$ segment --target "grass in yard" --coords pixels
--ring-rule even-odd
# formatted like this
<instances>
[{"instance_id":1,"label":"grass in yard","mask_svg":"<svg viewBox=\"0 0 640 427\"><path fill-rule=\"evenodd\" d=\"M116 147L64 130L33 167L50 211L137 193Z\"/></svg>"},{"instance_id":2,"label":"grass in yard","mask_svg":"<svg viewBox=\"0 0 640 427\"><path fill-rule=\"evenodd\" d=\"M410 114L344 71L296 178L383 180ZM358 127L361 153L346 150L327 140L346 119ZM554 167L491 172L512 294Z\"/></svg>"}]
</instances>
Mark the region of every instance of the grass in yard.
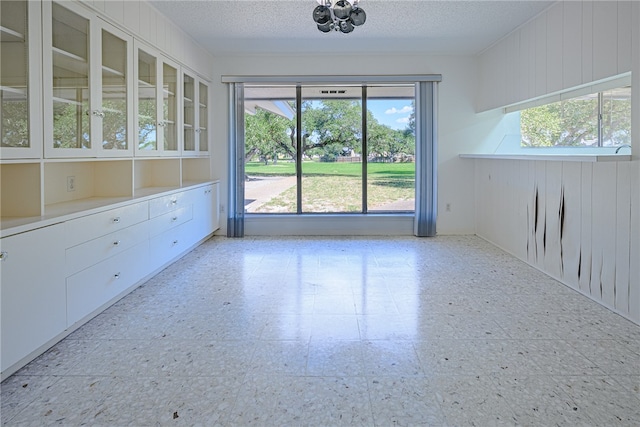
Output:
<instances>
[{"instance_id":1,"label":"grass in yard","mask_svg":"<svg viewBox=\"0 0 640 427\"><path fill-rule=\"evenodd\" d=\"M339 163L303 162L302 206L303 212L361 212L362 188L362 165L358 163ZM390 203L414 200L415 163L370 163L368 167L368 208L372 210L382 209ZM295 163L279 163L275 165L252 162L246 165L246 175L251 176L295 176ZM268 213L296 211L296 190L295 186L281 193L259 208L257 212Z\"/></svg>"}]
</instances>

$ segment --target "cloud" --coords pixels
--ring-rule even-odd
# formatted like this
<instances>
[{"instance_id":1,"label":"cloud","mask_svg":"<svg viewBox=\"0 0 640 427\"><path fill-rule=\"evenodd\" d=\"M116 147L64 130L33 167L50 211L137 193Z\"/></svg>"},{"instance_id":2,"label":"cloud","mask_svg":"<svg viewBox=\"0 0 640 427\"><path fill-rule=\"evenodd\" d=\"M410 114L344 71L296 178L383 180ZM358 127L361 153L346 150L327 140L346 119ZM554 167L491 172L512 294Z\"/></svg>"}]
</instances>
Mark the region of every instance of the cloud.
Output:
<instances>
[{"instance_id":1,"label":"cloud","mask_svg":"<svg viewBox=\"0 0 640 427\"><path fill-rule=\"evenodd\" d=\"M408 105L401 108L402 109L397 109L394 107L390 108L385 111L385 114L404 114L409 113L413 111L412 106Z\"/></svg>"},{"instance_id":2,"label":"cloud","mask_svg":"<svg viewBox=\"0 0 640 427\"><path fill-rule=\"evenodd\" d=\"M404 124L408 124L410 119L408 115L407 117L400 118L396 120L397 123Z\"/></svg>"}]
</instances>

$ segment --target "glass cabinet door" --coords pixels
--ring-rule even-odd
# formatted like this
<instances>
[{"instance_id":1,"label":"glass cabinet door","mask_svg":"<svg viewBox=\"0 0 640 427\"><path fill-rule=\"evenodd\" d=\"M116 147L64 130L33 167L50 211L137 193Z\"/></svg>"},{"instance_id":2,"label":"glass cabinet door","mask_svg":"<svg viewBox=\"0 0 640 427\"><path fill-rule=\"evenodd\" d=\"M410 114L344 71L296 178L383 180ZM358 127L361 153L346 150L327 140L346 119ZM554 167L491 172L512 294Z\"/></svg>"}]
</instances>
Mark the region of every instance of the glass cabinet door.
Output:
<instances>
[{"instance_id":1,"label":"glass cabinet door","mask_svg":"<svg viewBox=\"0 0 640 427\"><path fill-rule=\"evenodd\" d=\"M101 149L105 155L118 155L131 154L130 145L128 141L130 134L129 105L129 83L128 78L131 74L129 61L130 43L124 35L115 35L112 28L110 32L102 27L100 36L101 40L101 106L99 114L101 125Z\"/></svg>"},{"instance_id":2,"label":"glass cabinet door","mask_svg":"<svg viewBox=\"0 0 640 427\"><path fill-rule=\"evenodd\" d=\"M202 153L208 153L208 86L200 81L199 86L199 120L198 137L199 141L198 146L198 151Z\"/></svg>"},{"instance_id":3,"label":"glass cabinet door","mask_svg":"<svg viewBox=\"0 0 640 427\"><path fill-rule=\"evenodd\" d=\"M138 48L138 58L137 62L138 68L137 102L138 108L137 114L138 118L138 145L137 149L142 152L147 151L158 151L157 118L157 86L158 82L157 69L157 58Z\"/></svg>"},{"instance_id":4,"label":"glass cabinet door","mask_svg":"<svg viewBox=\"0 0 640 427\"><path fill-rule=\"evenodd\" d=\"M39 158L42 154L41 138L35 129L40 120L31 120L38 112L39 103L37 101L40 76L38 69L38 50L33 42L39 39L40 15L38 5L25 1L8 1L2 0L0 4L0 154L1 158ZM34 67L30 67L30 62L36 63Z\"/></svg>"},{"instance_id":5,"label":"glass cabinet door","mask_svg":"<svg viewBox=\"0 0 640 427\"><path fill-rule=\"evenodd\" d=\"M163 78L162 107L163 114L162 118L163 140L163 148L165 153L172 152L178 153L177 116L177 102L178 72L178 68L163 62Z\"/></svg>"},{"instance_id":6,"label":"glass cabinet door","mask_svg":"<svg viewBox=\"0 0 640 427\"><path fill-rule=\"evenodd\" d=\"M89 72L90 20L56 3L52 3L52 44L51 48L52 60L52 72L50 77L52 85L52 100L53 124L53 150L60 150L60 154L70 150L88 150L92 149L91 132L90 77Z\"/></svg>"},{"instance_id":7,"label":"glass cabinet door","mask_svg":"<svg viewBox=\"0 0 640 427\"><path fill-rule=\"evenodd\" d=\"M183 155L195 153L196 147L195 130L195 103L195 87L196 89L194 78L185 73L183 76L183 139Z\"/></svg>"}]
</instances>

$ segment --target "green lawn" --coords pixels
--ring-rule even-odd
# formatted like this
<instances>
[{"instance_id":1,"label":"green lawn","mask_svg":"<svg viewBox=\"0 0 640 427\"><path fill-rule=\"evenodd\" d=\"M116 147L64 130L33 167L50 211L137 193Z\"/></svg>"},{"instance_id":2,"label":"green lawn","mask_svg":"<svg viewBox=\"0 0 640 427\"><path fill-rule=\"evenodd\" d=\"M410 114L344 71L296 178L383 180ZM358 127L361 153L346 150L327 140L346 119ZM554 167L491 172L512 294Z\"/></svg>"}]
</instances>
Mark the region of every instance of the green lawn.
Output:
<instances>
[{"instance_id":1,"label":"green lawn","mask_svg":"<svg viewBox=\"0 0 640 427\"><path fill-rule=\"evenodd\" d=\"M323 175L346 176L361 176L362 172L362 163L319 162L311 161L303 162L302 168L304 176ZM415 163L367 163L367 170L370 177L389 178L395 177L409 179L413 180L415 176ZM295 176L295 162L289 162L281 161L276 164L270 164L266 165L261 162L248 162L245 166L245 171L248 176Z\"/></svg>"},{"instance_id":2,"label":"green lawn","mask_svg":"<svg viewBox=\"0 0 640 427\"><path fill-rule=\"evenodd\" d=\"M302 204L304 212L360 212L362 196L362 163L314 162L303 162ZM369 163L368 168L368 206L369 210L406 209L413 210L412 202L414 198L415 163ZM295 163L280 162L276 165L252 162L246 164L246 175L250 177L264 177L295 176ZM296 212L296 191L294 186L274 197L260 208L259 212ZM389 207L394 203L402 203L408 207Z\"/></svg>"}]
</instances>

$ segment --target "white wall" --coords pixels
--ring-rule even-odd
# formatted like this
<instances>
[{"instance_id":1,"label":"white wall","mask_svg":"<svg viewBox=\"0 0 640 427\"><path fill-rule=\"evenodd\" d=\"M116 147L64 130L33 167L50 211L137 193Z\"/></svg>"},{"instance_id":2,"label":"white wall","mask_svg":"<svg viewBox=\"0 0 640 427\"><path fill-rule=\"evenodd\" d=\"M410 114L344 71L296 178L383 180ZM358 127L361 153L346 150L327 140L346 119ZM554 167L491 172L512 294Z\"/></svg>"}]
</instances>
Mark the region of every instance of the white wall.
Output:
<instances>
[{"instance_id":1,"label":"white wall","mask_svg":"<svg viewBox=\"0 0 640 427\"><path fill-rule=\"evenodd\" d=\"M489 113L482 115L475 114L474 95L477 81L476 62L474 57L376 56L360 56L356 57L335 55L327 56L310 55L298 56L234 56L214 58L213 98L214 120L214 177L221 179L223 192L221 202L226 205L228 118L228 88L219 81L222 75L389 75L416 74L442 74L442 81L439 86L438 130L439 134L438 155L439 162L438 185L438 202L439 208L437 230L439 234L469 234L474 232L474 187L468 184L474 180L473 170L467 162L458 158L459 153L470 151L475 144L488 136L502 118L501 114ZM446 204L450 204L451 211L445 211Z\"/></svg>"},{"instance_id":2,"label":"white wall","mask_svg":"<svg viewBox=\"0 0 640 427\"><path fill-rule=\"evenodd\" d=\"M576 162L504 160L475 160L476 204L477 234L494 243L555 278L635 322L640 322L640 2L585 2L574 4L558 3L540 17L514 33L521 34L544 22L546 46L563 46L567 43L584 46L579 52L567 52L552 62L546 62L539 75L529 73L520 83L528 88L529 92L502 92L498 97L482 89L479 93L479 105L497 107L552 93L564 87L566 81L579 82L574 79L557 79L570 71L575 78L580 73L582 84L632 69L632 161L594 163ZM485 67L515 71L510 65L518 62L521 53L489 50L479 60ZM565 22L583 22L580 41L566 39L570 34L561 28ZM619 24L591 30L586 24L593 22L594 15ZM493 141L485 140L477 144L490 153L500 144L497 138ZM486 88L494 84L486 74L478 88ZM544 83L545 90L534 89L540 82Z\"/></svg>"},{"instance_id":3,"label":"white wall","mask_svg":"<svg viewBox=\"0 0 640 427\"><path fill-rule=\"evenodd\" d=\"M632 9L637 2L625 1L559 1L535 18L501 40L482 54L479 59L479 68L482 84L478 86L477 111L484 111L548 95L631 71L632 65Z\"/></svg>"}]
</instances>

